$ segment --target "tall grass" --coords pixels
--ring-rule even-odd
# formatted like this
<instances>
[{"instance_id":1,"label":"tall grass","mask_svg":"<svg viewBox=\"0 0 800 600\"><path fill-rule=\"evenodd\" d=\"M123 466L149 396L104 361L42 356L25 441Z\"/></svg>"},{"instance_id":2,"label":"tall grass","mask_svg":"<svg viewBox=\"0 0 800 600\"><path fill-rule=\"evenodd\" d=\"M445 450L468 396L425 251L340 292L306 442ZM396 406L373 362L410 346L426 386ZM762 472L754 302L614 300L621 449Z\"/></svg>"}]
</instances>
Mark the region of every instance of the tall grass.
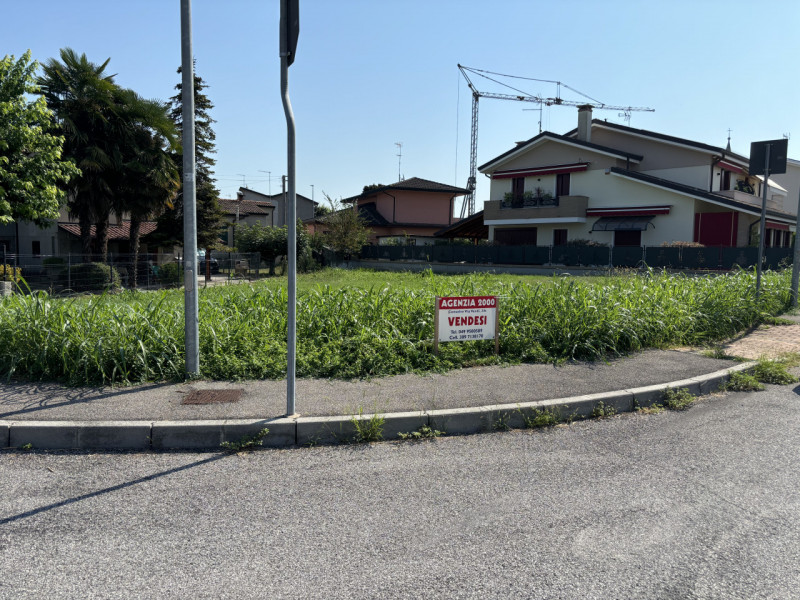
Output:
<instances>
[{"instance_id":1,"label":"tall grass","mask_svg":"<svg viewBox=\"0 0 800 600\"><path fill-rule=\"evenodd\" d=\"M359 287L327 284L304 288L298 295L297 331L298 337L297 373L302 377L360 377L444 369L493 362L493 342L473 342L441 345L439 357L431 353L435 295L499 294L500 298L500 360L535 362L574 359L594 360L646 348L699 344L725 338L789 307L789 272L763 274L761 299L755 300L755 274L743 271L734 274L700 277L651 273L598 279L565 277L538 278L530 281L489 275L462 276L408 275L414 285L380 274L355 274ZM39 293L9 297L0 304L0 376L31 380L60 380L71 384L130 383L183 378L184 365L183 293L177 290L152 293L128 293L62 300ZM255 379L284 377L286 365L286 289L272 285L241 286L204 289L200 296L201 375L211 379Z\"/></svg>"}]
</instances>

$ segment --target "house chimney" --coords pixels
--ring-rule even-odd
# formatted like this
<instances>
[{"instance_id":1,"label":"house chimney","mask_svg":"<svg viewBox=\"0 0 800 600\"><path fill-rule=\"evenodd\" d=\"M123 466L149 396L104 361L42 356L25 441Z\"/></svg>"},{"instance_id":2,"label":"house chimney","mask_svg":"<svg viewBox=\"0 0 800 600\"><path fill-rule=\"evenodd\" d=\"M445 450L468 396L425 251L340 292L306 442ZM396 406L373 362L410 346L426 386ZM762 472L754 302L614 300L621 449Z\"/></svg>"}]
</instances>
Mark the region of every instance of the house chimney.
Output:
<instances>
[{"instance_id":1,"label":"house chimney","mask_svg":"<svg viewBox=\"0 0 800 600\"><path fill-rule=\"evenodd\" d=\"M591 139L592 107L593 106L587 104L578 107L578 118L577 139L581 141L590 142Z\"/></svg>"}]
</instances>

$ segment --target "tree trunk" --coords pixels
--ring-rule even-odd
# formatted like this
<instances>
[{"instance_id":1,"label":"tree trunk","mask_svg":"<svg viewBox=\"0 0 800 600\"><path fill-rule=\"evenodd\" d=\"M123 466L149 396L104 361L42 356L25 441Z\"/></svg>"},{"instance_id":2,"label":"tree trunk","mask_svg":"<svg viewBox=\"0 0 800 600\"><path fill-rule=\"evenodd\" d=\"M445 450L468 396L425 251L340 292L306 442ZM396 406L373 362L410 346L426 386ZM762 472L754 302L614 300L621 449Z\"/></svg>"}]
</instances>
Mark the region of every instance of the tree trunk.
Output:
<instances>
[{"instance_id":1,"label":"tree trunk","mask_svg":"<svg viewBox=\"0 0 800 600\"><path fill-rule=\"evenodd\" d=\"M109 227L108 217L106 217L99 219L96 224L96 234L97 248L103 263L107 263L108 247L108 225Z\"/></svg>"},{"instance_id":2,"label":"tree trunk","mask_svg":"<svg viewBox=\"0 0 800 600\"><path fill-rule=\"evenodd\" d=\"M140 236L141 222L139 218L132 214L131 217L129 242L132 255L132 279L130 283L131 287L135 289L137 287L138 273L138 259L140 240Z\"/></svg>"},{"instance_id":3,"label":"tree trunk","mask_svg":"<svg viewBox=\"0 0 800 600\"><path fill-rule=\"evenodd\" d=\"M84 257L88 256L91 261L92 247L91 222L88 216L81 215L79 218L80 235L81 239Z\"/></svg>"}]
</instances>

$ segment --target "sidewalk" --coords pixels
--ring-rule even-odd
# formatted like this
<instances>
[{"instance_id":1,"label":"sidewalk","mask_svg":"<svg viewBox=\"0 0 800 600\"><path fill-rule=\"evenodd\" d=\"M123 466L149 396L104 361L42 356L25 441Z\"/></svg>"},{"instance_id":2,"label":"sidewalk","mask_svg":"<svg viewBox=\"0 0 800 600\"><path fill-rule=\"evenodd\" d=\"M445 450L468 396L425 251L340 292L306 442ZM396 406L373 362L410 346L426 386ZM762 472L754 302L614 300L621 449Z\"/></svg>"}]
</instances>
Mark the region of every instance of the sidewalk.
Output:
<instances>
[{"instance_id":1,"label":"sidewalk","mask_svg":"<svg viewBox=\"0 0 800 600\"><path fill-rule=\"evenodd\" d=\"M733 369L744 369L744 364L706 357L692 350L650 350L606 363L576 363L559 366L541 364L469 368L438 375L404 375L361 381L306 379L296 381L296 415L286 419L286 381L213 382L207 381L111 388L69 388L54 384L0 384L0 447L31 445L35 448L218 448L222 441L234 441L267 427L271 430L264 445L285 446L315 441L330 442L347 437L352 430L351 415L380 413L387 419L384 438L434 422L450 433L465 433L492 428L493 421L520 418L519 409L554 408L588 415L600 401L620 412L658 401L665 387L689 387L694 394L713 392ZM800 352L800 317L787 317L796 325L764 326L725 345L726 354L750 359L773 358L788 352Z\"/></svg>"}]
</instances>

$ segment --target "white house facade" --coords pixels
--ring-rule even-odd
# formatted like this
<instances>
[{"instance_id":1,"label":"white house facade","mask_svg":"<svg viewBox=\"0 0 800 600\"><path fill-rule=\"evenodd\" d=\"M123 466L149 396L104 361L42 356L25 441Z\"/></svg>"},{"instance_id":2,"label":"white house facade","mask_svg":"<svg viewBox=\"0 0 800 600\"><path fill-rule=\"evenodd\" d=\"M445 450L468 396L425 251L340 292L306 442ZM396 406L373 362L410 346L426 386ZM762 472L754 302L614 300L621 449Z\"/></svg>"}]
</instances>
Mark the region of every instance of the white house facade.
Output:
<instances>
[{"instance_id":1,"label":"white house facade","mask_svg":"<svg viewBox=\"0 0 800 600\"><path fill-rule=\"evenodd\" d=\"M753 241L760 215L762 178L748 175L748 159L725 149L675 137L591 119L591 109L582 106L579 113L579 127L565 135L544 132L481 166L480 171L491 178L490 199L484 203L484 223L489 228L489 239L501 244L560 245L577 240L592 240L612 246L655 246L680 242L695 242L708 246L747 246ZM789 246L797 209L787 210L794 183L771 178L768 189L766 245ZM800 162L796 187L800 190Z\"/></svg>"}]
</instances>

